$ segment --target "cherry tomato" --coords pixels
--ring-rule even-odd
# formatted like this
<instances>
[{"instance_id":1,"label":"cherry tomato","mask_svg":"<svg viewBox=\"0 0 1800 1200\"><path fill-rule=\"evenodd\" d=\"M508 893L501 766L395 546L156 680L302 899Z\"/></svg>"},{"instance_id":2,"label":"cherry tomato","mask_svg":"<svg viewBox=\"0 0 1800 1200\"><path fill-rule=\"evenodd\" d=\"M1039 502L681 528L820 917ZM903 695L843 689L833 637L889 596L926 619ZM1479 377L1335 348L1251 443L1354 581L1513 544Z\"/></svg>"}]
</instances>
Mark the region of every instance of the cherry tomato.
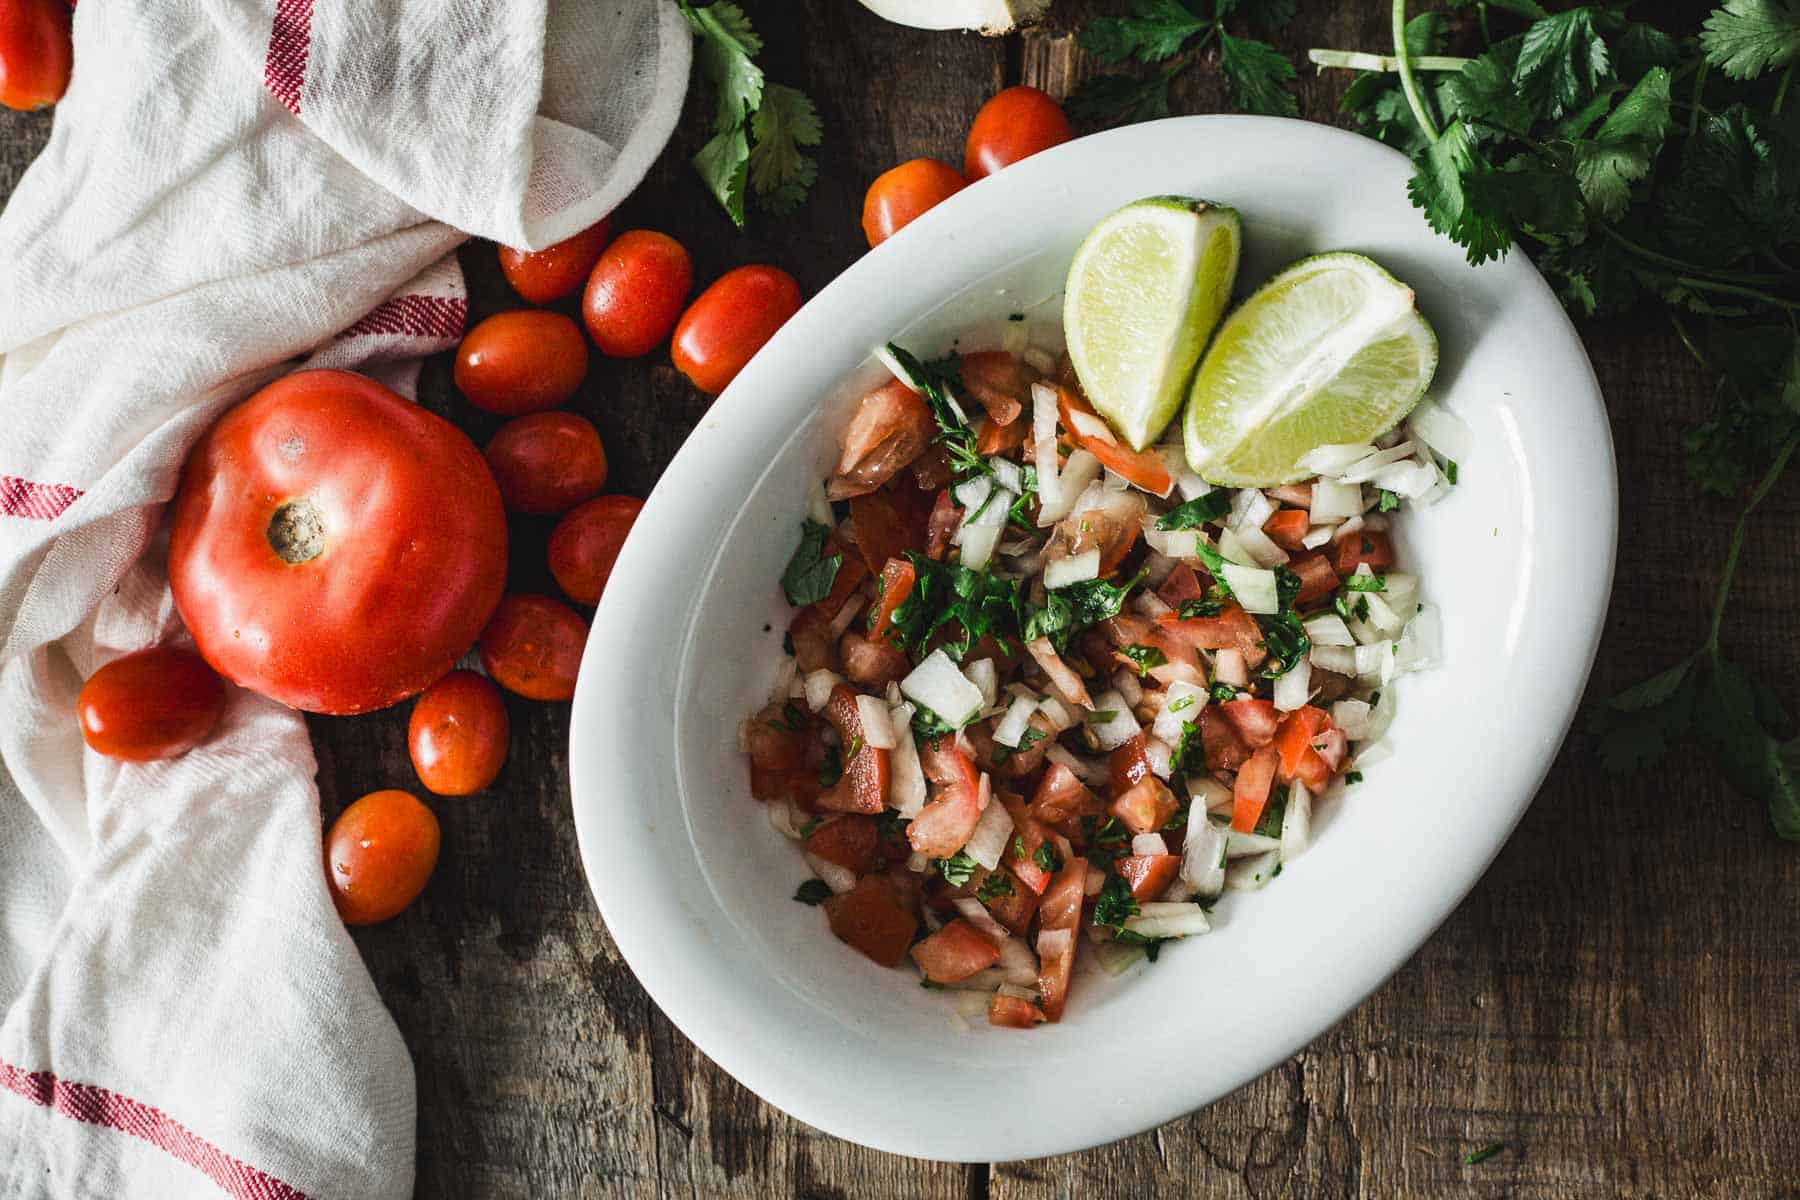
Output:
<instances>
[{"instance_id":1,"label":"cherry tomato","mask_svg":"<svg viewBox=\"0 0 1800 1200\"><path fill-rule=\"evenodd\" d=\"M327 882L336 908L346 925L363 925L385 921L399 914L420 894L436 866L440 843L440 828L435 814L412 794L399 790L383 790L367 794L343 809L326 835L325 850Z\"/></svg>"},{"instance_id":2,"label":"cherry tomato","mask_svg":"<svg viewBox=\"0 0 1800 1200\"><path fill-rule=\"evenodd\" d=\"M225 698L224 683L196 652L170 647L156 647L118 657L98 669L81 688L76 711L85 742L99 754L126 761L146 761L179 756L205 740L221 715Z\"/></svg>"},{"instance_id":3,"label":"cherry tomato","mask_svg":"<svg viewBox=\"0 0 1800 1200\"><path fill-rule=\"evenodd\" d=\"M34 110L52 105L62 98L69 84L72 67L72 45L70 7L64 0L0 0L0 105L17 110Z\"/></svg>"},{"instance_id":4,"label":"cherry tomato","mask_svg":"<svg viewBox=\"0 0 1800 1200\"><path fill-rule=\"evenodd\" d=\"M591 607L598 603L625 541L643 505L642 500L627 496L602 496L578 506L561 520L551 534L548 545L549 568L559 587L576 603Z\"/></svg>"},{"instance_id":5,"label":"cherry tomato","mask_svg":"<svg viewBox=\"0 0 1800 1200\"><path fill-rule=\"evenodd\" d=\"M965 146L964 175L973 182L1040 151L1070 140L1073 134L1069 121L1058 103L1039 89L1022 85L1008 88L996 94L978 112L970 128Z\"/></svg>"},{"instance_id":6,"label":"cherry tomato","mask_svg":"<svg viewBox=\"0 0 1800 1200\"><path fill-rule=\"evenodd\" d=\"M702 391L717 396L802 304L799 286L790 274L771 266L747 265L726 273L707 288L685 311L675 329L672 350L673 364Z\"/></svg>"},{"instance_id":7,"label":"cherry tomato","mask_svg":"<svg viewBox=\"0 0 1800 1200\"><path fill-rule=\"evenodd\" d=\"M307 370L279 379L222 417L190 452L173 505L168 570L177 608L206 660L227 679L296 708L339 715L382 708L416 693L445 673L487 622L503 589L507 561L505 516L498 490L476 447L454 426L366 377L335 370Z\"/></svg>"},{"instance_id":8,"label":"cherry tomato","mask_svg":"<svg viewBox=\"0 0 1800 1200\"><path fill-rule=\"evenodd\" d=\"M513 289L524 299L536 304L547 304L571 293L583 284L610 238L610 218L603 218L600 222L564 240L537 251L526 251L503 246L498 248L498 259L502 272Z\"/></svg>"},{"instance_id":9,"label":"cherry tomato","mask_svg":"<svg viewBox=\"0 0 1800 1200\"><path fill-rule=\"evenodd\" d=\"M494 680L519 695L536 700L564 700L572 698L588 626L572 608L546 596L516 592L504 597L480 639L480 654L485 669Z\"/></svg>"},{"instance_id":10,"label":"cherry tomato","mask_svg":"<svg viewBox=\"0 0 1800 1200\"><path fill-rule=\"evenodd\" d=\"M631 230L617 237L600 256L589 276L583 300L583 315L590 335L603 354L616 357L637 357L649 353L668 336L692 287L693 275L690 257L680 243L665 234L648 230Z\"/></svg>"},{"instance_id":11,"label":"cherry tomato","mask_svg":"<svg viewBox=\"0 0 1800 1200\"><path fill-rule=\"evenodd\" d=\"M918 158L894 167L875 179L865 195L862 217L862 227L870 247L876 246L931 208L963 188L967 182L955 169L937 160Z\"/></svg>"},{"instance_id":12,"label":"cherry tomato","mask_svg":"<svg viewBox=\"0 0 1800 1200\"><path fill-rule=\"evenodd\" d=\"M606 482L607 462L602 442L593 424L575 414L560 411L528 414L503 425L483 451L508 511L533 515L558 515L599 492Z\"/></svg>"},{"instance_id":13,"label":"cherry tomato","mask_svg":"<svg viewBox=\"0 0 1800 1200\"><path fill-rule=\"evenodd\" d=\"M575 321L560 313L537 310L514 310L493 315L478 324L464 338L457 352L453 373L456 386L473 405L486 411L509 416L541 411L563 403L576 391L586 374L588 348Z\"/></svg>"},{"instance_id":14,"label":"cherry tomato","mask_svg":"<svg viewBox=\"0 0 1800 1200\"><path fill-rule=\"evenodd\" d=\"M468 670L452 671L421 694L410 717L408 733L409 752L422 785L438 795L469 795L490 786L507 757L510 732L509 720L500 690L486 677Z\"/></svg>"}]
</instances>

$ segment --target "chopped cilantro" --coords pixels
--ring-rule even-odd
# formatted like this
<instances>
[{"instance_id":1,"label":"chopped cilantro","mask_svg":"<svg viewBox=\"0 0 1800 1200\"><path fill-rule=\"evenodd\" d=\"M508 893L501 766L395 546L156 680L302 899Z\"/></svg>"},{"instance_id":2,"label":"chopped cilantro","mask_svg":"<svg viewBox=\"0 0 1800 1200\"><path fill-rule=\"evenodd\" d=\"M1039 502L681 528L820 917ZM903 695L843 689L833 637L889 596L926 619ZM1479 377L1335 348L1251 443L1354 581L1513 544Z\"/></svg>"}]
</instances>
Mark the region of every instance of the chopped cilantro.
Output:
<instances>
[{"instance_id":1,"label":"chopped cilantro","mask_svg":"<svg viewBox=\"0 0 1800 1200\"><path fill-rule=\"evenodd\" d=\"M1487 1160L1507 1148L1507 1143L1494 1143L1479 1149L1465 1153L1462 1157L1463 1164L1467 1166L1476 1165Z\"/></svg>"},{"instance_id":2,"label":"chopped cilantro","mask_svg":"<svg viewBox=\"0 0 1800 1200\"><path fill-rule=\"evenodd\" d=\"M1343 577L1342 584L1345 590L1353 592L1384 592L1386 588L1385 576L1378 574L1365 575L1361 574L1353 574Z\"/></svg>"},{"instance_id":3,"label":"chopped cilantro","mask_svg":"<svg viewBox=\"0 0 1800 1200\"><path fill-rule=\"evenodd\" d=\"M1274 678L1284 674L1299 664L1311 648L1311 640L1298 616L1289 611L1273 615L1258 615L1256 619L1262 631L1264 645L1269 652L1269 660L1263 669L1264 677Z\"/></svg>"},{"instance_id":4,"label":"chopped cilantro","mask_svg":"<svg viewBox=\"0 0 1800 1200\"><path fill-rule=\"evenodd\" d=\"M1224 601L1214 598L1206 598L1185 601L1179 606L1178 615L1183 620L1201 619L1217 617L1224 611Z\"/></svg>"},{"instance_id":5,"label":"chopped cilantro","mask_svg":"<svg viewBox=\"0 0 1800 1200\"><path fill-rule=\"evenodd\" d=\"M915 551L904 552L915 571L915 586L890 615L896 641L905 649L921 656L938 631L950 626L954 635L943 640L944 651L953 659L960 662L979 638L992 633L1006 650L1006 639L1016 635L1026 621L1026 605L1017 584L989 573L938 562Z\"/></svg>"},{"instance_id":6,"label":"chopped cilantro","mask_svg":"<svg viewBox=\"0 0 1800 1200\"><path fill-rule=\"evenodd\" d=\"M1011 877L1006 871L996 871L986 877L976 890L976 898L984 903L991 903L1003 897L1012 895L1014 890Z\"/></svg>"},{"instance_id":7,"label":"chopped cilantro","mask_svg":"<svg viewBox=\"0 0 1800 1200\"><path fill-rule=\"evenodd\" d=\"M944 445L957 476L963 478L992 473L992 466L976 451L976 434L955 406L950 388L953 383L960 385L960 367L955 356L923 363L903 348L889 342L887 349L925 400L939 429L935 441Z\"/></svg>"},{"instance_id":8,"label":"chopped cilantro","mask_svg":"<svg viewBox=\"0 0 1800 1200\"><path fill-rule=\"evenodd\" d=\"M1177 506L1157 519L1156 528L1162 531L1177 531L1195 529L1207 523L1222 520L1230 511L1230 496L1224 488L1204 494Z\"/></svg>"},{"instance_id":9,"label":"chopped cilantro","mask_svg":"<svg viewBox=\"0 0 1800 1200\"><path fill-rule=\"evenodd\" d=\"M934 861L939 873L950 886L962 886L968 882L980 865L964 851L959 851L950 858L941 858Z\"/></svg>"},{"instance_id":10,"label":"chopped cilantro","mask_svg":"<svg viewBox=\"0 0 1800 1200\"><path fill-rule=\"evenodd\" d=\"M1185 694L1168 704L1168 711L1175 712L1180 712L1194 705L1196 699L1193 694Z\"/></svg>"},{"instance_id":11,"label":"chopped cilantro","mask_svg":"<svg viewBox=\"0 0 1800 1200\"><path fill-rule=\"evenodd\" d=\"M1105 724L1118 718L1120 710L1112 709L1090 711L1085 720L1091 724Z\"/></svg>"},{"instance_id":12,"label":"chopped cilantro","mask_svg":"<svg viewBox=\"0 0 1800 1200\"><path fill-rule=\"evenodd\" d=\"M1132 644L1122 649L1121 653L1134 664L1140 676L1147 675L1149 671L1167 663L1166 655L1157 648L1140 644Z\"/></svg>"},{"instance_id":13,"label":"chopped cilantro","mask_svg":"<svg viewBox=\"0 0 1800 1200\"><path fill-rule=\"evenodd\" d=\"M822 818L814 817L805 822L799 827L798 831L802 839L809 838L818 828L822 823Z\"/></svg>"},{"instance_id":14,"label":"chopped cilantro","mask_svg":"<svg viewBox=\"0 0 1800 1200\"><path fill-rule=\"evenodd\" d=\"M916 740L922 743L943 736L954 733L957 728L941 718L926 706L916 704L911 724Z\"/></svg>"},{"instance_id":15,"label":"chopped cilantro","mask_svg":"<svg viewBox=\"0 0 1800 1200\"><path fill-rule=\"evenodd\" d=\"M1025 640L1030 641L1047 636L1060 651L1074 633L1118 615L1129 592L1142 581L1145 573L1141 572L1118 585L1103 579L1086 580L1047 592L1045 607L1033 612L1023 626Z\"/></svg>"},{"instance_id":16,"label":"chopped cilantro","mask_svg":"<svg viewBox=\"0 0 1800 1200\"><path fill-rule=\"evenodd\" d=\"M1171 777L1184 776L1193 772L1195 765L1188 760L1199 754L1203 761L1199 765L1204 768L1202 744L1196 741L1198 727L1192 722L1183 722L1177 745L1171 755Z\"/></svg>"},{"instance_id":17,"label":"chopped cilantro","mask_svg":"<svg viewBox=\"0 0 1800 1200\"><path fill-rule=\"evenodd\" d=\"M1282 824L1289 797L1289 788L1285 785L1277 785L1272 791L1253 830L1256 835L1274 838L1280 838Z\"/></svg>"},{"instance_id":18,"label":"chopped cilantro","mask_svg":"<svg viewBox=\"0 0 1800 1200\"><path fill-rule=\"evenodd\" d=\"M1047 736L1043 731L1032 727L1028 727L1020 736L1019 742L1016 748L1017 752L1023 752L1029 749Z\"/></svg>"},{"instance_id":19,"label":"chopped cilantro","mask_svg":"<svg viewBox=\"0 0 1800 1200\"><path fill-rule=\"evenodd\" d=\"M1448 483L1454 486L1458 483L1459 468L1456 461L1446 459L1444 470L1445 477Z\"/></svg>"},{"instance_id":20,"label":"chopped cilantro","mask_svg":"<svg viewBox=\"0 0 1800 1200\"><path fill-rule=\"evenodd\" d=\"M1277 565L1274 570L1279 611L1284 613L1292 611L1295 599L1303 586L1303 582L1297 573L1285 565Z\"/></svg>"},{"instance_id":21,"label":"chopped cilantro","mask_svg":"<svg viewBox=\"0 0 1800 1200\"><path fill-rule=\"evenodd\" d=\"M1234 686L1222 683L1214 683L1209 691L1214 702L1227 703L1236 699L1239 690Z\"/></svg>"},{"instance_id":22,"label":"chopped cilantro","mask_svg":"<svg viewBox=\"0 0 1800 1200\"><path fill-rule=\"evenodd\" d=\"M1173 939L1154 938L1129 930L1120 929L1116 934L1114 940L1121 944L1142 947L1145 951L1145 957L1151 963L1157 962L1162 944Z\"/></svg>"},{"instance_id":23,"label":"chopped cilantro","mask_svg":"<svg viewBox=\"0 0 1800 1200\"><path fill-rule=\"evenodd\" d=\"M1032 852L1031 859L1040 869L1048 873L1054 872L1060 869L1061 864L1051 844L1047 840Z\"/></svg>"},{"instance_id":24,"label":"chopped cilantro","mask_svg":"<svg viewBox=\"0 0 1800 1200\"><path fill-rule=\"evenodd\" d=\"M1359 784L1363 781L1363 774L1359 771L1350 771L1345 777L1346 783L1350 785Z\"/></svg>"},{"instance_id":25,"label":"chopped cilantro","mask_svg":"<svg viewBox=\"0 0 1800 1200\"><path fill-rule=\"evenodd\" d=\"M1132 896L1126 881L1116 873L1108 872L1095 904L1093 919L1094 925L1110 928L1116 931L1121 930L1126 920L1140 912L1138 903Z\"/></svg>"},{"instance_id":26,"label":"chopped cilantro","mask_svg":"<svg viewBox=\"0 0 1800 1200\"><path fill-rule=\"evenodd\" d=\"M1379 489L1378 511L1384 513L1391 512L1397 510L1401 501L1399 495L1387 489Z\"/></svg>"},{"instance_id":27,"label":"chopped cilantro","mask_svg":"<svg viewBox=\"0 0 1800 1200\"><path fill-rule=\"evenodd\" d=\"M843 562L843 554L837 554L826 557L823 552L830 528L810 519L803 522L802 539L788 563L781 577L781 584L790 605L801 607L823 600L830 592ZM791 650L791 637L785 644Z\"/></svg>"},{"instance_id":28,"label":"chopped cilantro","mask_svg":"<svg viewBox=\"0 0 1800 1200\"><path fill-rule=\"evenodd\" d=\"M821 880L814 878L806 880L799 885L794 895L793 899L804 904L815 906L820 904L831 896L831 889Z\"/></svg>"}]
</instances>

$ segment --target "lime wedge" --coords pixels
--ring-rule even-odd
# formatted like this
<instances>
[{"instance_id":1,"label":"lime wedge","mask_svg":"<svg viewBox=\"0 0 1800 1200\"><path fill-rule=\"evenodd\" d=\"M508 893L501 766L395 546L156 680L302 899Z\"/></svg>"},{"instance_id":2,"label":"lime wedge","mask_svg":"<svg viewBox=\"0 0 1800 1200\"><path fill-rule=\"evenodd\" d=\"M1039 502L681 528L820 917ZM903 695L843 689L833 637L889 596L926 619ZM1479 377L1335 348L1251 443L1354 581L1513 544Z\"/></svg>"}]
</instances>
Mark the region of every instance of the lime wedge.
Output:
<instances>
[{"instance_id":1,"label":"lime wedge","mask_svg":"<svg viewBox=\"0 0 1800 1200\"><path fill-rule=\"evenodd\" d=\"M1197 361L1232 292L1242 237L1237 211L1204 201L1177 197L1155 197L1134 202L1109 215L1089 232L1071 263L1064 299L1065 338L1072 365L1091 404L1134 449L1144 449L1160 435L1178 410Z\"/></svg>"},{"instance_id":2,"label":"lime wedge","mask_svg":"<svg viewBox=\"0 0 1800 1200\"><path fill-rule=\"evenodd\" d=\"M1414 292L1365 256L1340 251L1300 260L1268 281L1224 321L1195 374L1183 425L1189 466L1209 482L1241 487L1279 485L1307 477L1297 460L1320 445L1367 442L1395 426L1419 401L1433 377L1439 356L1434 332L1414 307Z\"/></svg>"}]
</instances>

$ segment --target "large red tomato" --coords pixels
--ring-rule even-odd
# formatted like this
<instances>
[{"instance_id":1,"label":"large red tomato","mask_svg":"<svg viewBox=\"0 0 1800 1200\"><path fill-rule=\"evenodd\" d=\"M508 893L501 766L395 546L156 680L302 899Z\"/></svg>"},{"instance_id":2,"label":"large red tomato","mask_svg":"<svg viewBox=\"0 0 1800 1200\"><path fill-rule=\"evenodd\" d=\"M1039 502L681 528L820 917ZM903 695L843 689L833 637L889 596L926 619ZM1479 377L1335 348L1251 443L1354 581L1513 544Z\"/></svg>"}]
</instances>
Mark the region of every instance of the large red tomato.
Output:
<instances>
[{"instance_id":1,"label":"large red tomato","mask_svg":"<svg viewBox=\"0 0 1800 1200\"><path fill-rule=\"evenodd\" d=\"M338 715L378 709L415 694L444 674L480 633L500 598L506 569L506 525L498 489L474 443L450 424L366 377L338 370L307 370L270 384L221 418L190 453L174 503L168 569L177 607L207 662L230 680L296 708Z\"/></svg>"}]
</instances>

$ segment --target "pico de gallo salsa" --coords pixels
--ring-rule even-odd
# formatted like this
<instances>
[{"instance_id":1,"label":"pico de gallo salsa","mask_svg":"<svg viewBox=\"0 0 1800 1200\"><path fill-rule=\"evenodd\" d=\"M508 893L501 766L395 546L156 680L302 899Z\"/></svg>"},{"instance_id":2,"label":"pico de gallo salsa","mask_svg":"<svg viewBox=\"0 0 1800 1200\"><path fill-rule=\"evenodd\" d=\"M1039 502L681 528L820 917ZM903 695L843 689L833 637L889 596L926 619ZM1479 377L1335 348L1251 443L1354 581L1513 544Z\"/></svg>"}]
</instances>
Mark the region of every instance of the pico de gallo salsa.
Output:
<instances>
[{"instance_id":1,"label":"pico de gallo salsa","mask_svg":"<svg viewBox=\"0 0 1800 1200\"><path fill-rule=\"evenodd\" d=\"M1324 446L1304 460L1317 479L1265 490L1213 488L1187 470L1177 447L1131 450L1094 412L1057 348L1026 344L1017 330L998 348L922 362L895 344L877 352L893 376L861 397L842 435L836 469L816 487L782 586L794 611L773 699L741 726L752 790L778 829L797 841L813 873L795 897L820 906L832 933L879 965L915 968L924 985L974 997L994 1026L1027 1028L1062 1017L1080 953L1117 972L1177 939L1207 932L1222 892L1261 888L1306 847L1313 805L1358 776L1393 715L1393 677L1431 662L1434 637L1416 577L1401 571L1390 527L1410 466L1430 464L1430 449L1398 429L1368 446Z\"/></svg>"}]
</instances>

